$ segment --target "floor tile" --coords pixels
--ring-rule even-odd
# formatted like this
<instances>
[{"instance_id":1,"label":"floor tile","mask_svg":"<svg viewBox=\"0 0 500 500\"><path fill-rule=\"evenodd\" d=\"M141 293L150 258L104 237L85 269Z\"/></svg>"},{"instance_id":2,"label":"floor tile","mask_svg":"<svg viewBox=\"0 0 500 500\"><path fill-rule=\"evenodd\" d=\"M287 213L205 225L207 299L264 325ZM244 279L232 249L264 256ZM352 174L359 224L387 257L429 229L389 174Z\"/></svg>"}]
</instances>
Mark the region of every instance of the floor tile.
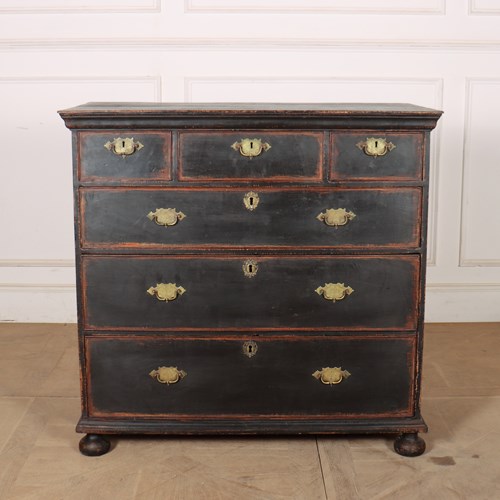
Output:
<instances>
[{"instance_id":1,"label":"floor tile","mask_svg":"<svg viewBox=\"0 0 500 500\"><path fill-rule=\"evenodd\" d=\"M26 412L32 402L32 398L0 398L0 418L1 422L0 429L0 454Z\"/></svg>"},{"instance_id":2,"label":"floor tile","mask_svg":"<svg viewBox=\"0 0 500 500\"><path fill-rule=\"evenodd\" d=\"M71 359L70 353L77 353L77 337L75 325L40 325L38 330L32 325L9 325L9 329L2 323L0 331L0 396L24 396L29 397L41 395L54 395L74 396L79 394L75 389L75 381L78 381L78 357ZM59 387L65 389L61 392L47 392L43 384L55 384Z\"/></svg>"}]
</instances>

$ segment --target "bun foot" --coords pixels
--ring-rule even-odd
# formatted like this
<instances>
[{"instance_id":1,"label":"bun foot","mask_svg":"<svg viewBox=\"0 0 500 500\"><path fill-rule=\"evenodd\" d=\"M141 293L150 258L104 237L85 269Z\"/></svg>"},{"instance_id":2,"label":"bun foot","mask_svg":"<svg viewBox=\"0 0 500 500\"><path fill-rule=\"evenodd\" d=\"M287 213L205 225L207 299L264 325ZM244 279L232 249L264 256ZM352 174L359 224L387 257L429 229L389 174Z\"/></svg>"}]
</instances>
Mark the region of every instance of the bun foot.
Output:
<instances>
[{"instance_id":1,"label":"bun foot","mask_svg":"<svg viewBox=\"0 0 500 500\"><path fill-rule=\"evenodd\" d=\"M420 456L424 453L426 446L425 441L416 433L404 433L397 437L394 443L394 448L397 453L403 456L412 457Z\"/></svg>"},{"instance_id":2,"label":"bun foot","mask_svg":"<svg viewBox=\"0 0 500 500\"><path fill-rule=\"evenodd\" d=\"M101 435L93 434L86 434L80 441L79 445L79 449L82 454L86 456L99 456L103 455L109 451L110 447L110 442Z\"/></svg>"}]
</instances>

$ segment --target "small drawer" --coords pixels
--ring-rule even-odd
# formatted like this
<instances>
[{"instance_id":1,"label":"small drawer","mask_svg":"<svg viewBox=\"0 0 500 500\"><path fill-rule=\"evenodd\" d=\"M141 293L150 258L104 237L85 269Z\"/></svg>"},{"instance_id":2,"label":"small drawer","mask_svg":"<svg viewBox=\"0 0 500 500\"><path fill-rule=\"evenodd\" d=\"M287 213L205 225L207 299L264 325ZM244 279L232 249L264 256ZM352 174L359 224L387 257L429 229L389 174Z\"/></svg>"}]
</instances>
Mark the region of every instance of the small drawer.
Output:
<instances>
[{"instance_id":1,"label":"small drawer","mask_svg":"<svg viewBox=\"0 0 500 500\"><path fill-rule=\"evenodd\" d=\"M187 336L183 338L126 335L113 337L95 336L86 338L86 361L89 417L110 416L177 418L181 416L223 418L243 418L247 415L258 415L272 418L300 416L340 418L345 417L399 417L412 416L415 352L415 336L403 336L310 337L227 337L220 339ZM248 354L249 343L253 350Z\"/></svg>"},{"instance_id":2,"label":"small drawer","mask_svg":"<svg viewBox=\"0 0 500 500\"><path fill-rule=\"evenodd\" d=\"M282 181L322 181L323 150L324 134L320 132L300 131L289 131L243 130L238 132L207 131L201 132L179 132L179 181L247 181L248 179Z\"/></svg>"},{"instance_id":3,"label":"small drawer","mask_svg":"<svg viewBox=\"0 0 500 500\"><path fill-rule=\"evenodd\" d=\"M84 326L90 329L168 330L195 329L208 331L241 329L310 330L414 330L417 325L417 299L419 288L419 269L420 259L419 255L382 256L187 256L83 256Z\"/></svg>"},{"instance_id":4,"label":"small drawer","mask_svg":"<svg viewBox=\"0 0 500 500\"><path fill-rule=\"evenodd\" d=\"M171 132L165 132L122 130L112 130L100 132L78 132L78 155L79 175L80 181L106 181L119 183L136 182L134 181L171 180Z\"/></svg>"},{"instance_id":5,"label":"small drawer","mask_svg":"<svg viewBox=\"0 0 500 500\"><path fill-rule=\"evenodd\" d=\"M140 245L151 248L220 246L226 248L270 247L285 248L327 248L420 247L421 188L352 189L291 189L249 189L155 189L151 188L121 189L81 188L81 243L83 248L128 248Z\"/></svg>"},{"instance_id":6,"label":"small drawer","mask_svg":"<svg viewBox=\"0 0 500 500\"><path fill-rule=\"evenodd\" d=\"M380 131L333 132L331 142L331 155L330 176L331 180L420 180L423 176L423 167L425 159L424 148L424 135L420 133L409 133L385 132Z\"/></svg>"}]
</instances>

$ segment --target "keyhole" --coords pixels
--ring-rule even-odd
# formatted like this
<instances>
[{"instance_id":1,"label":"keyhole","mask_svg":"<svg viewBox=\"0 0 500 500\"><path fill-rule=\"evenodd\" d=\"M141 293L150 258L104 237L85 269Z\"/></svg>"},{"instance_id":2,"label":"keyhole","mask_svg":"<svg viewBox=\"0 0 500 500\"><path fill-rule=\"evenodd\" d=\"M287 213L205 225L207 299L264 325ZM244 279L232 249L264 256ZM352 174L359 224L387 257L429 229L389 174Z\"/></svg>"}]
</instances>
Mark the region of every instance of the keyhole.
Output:
<instances>
[{"instance_id":1,"label":"keyhole","mask_svg":"<svg viewBox=\"0 0 500 500\"><path fill-rule=\"evenodd\" d=\"M248 260L243 263L242 268L244 274L247 278L251 278L255 276L257 274L258 268L258 264L252 260Z\"/></svg>"},{"instance_id":2,"label":"keyhole","mask_svg":"<svg viewBox=\"0 0 500 500\"><path fill-rule=\"evenodd\" d=\"M245 206L248 210L252 211L256 209L259 203L259 197L257 193L251 191L251 192L246 193L243 199L243 202Z\"/></svg>"},{"instance_id":3,"label":"keyhole","mask_svg":"<svg viewBox=\"0 0 500 500\"><path fill-rule=\"evenodd\" d=\"M248 341L243 344L243 353L249 358L255 356L258 350L258 346L256 342L252 341Z\"/></svg>"},{"instance_id":4,"label":"keyhole","mask_svg":"<svg viewBox=\"0 0 500 500\"><path fill-rule=\"evenodd\" d=\"M123 139L122 144L122 148L125 148L125 142Z\"/></svg>"},{"instance_id":5,"label":"keyhole","mask_svg":"<svg viewBox=\"0 0 500 500\"><path fill-rule=\"evenodd\" d=\"M375 148L378 148L378 141L375 141Z\"/></svg>"},{"instance_id":6,"label":"keyhole","mask_svg":"<svg viewBox=\"0 0 500 500\"><path fill-rule=\"evenodd\" d=\"M251 141L250 144L250 148L253 149L253 141Z\"/></svg>"}]
</instances>

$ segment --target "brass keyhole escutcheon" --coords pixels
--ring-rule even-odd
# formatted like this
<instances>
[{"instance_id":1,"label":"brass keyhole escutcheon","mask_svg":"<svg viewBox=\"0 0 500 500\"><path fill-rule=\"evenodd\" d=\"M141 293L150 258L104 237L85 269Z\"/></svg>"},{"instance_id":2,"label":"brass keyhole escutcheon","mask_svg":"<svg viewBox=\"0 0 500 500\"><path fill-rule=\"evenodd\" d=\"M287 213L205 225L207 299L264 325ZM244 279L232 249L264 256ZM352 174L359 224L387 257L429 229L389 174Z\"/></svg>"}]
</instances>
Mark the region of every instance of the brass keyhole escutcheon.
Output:
<instances>
[{"instance_id":1,"label":"brass keyhole escutcheon","mask_svg":"<svg viewBox=\"0 0 500 500\"><path fill-rule=\"evenodd\" d=\"M253 192L249 192L244 195L243 202L245 207L250 211L252 211L256 209L260 201L259 195L257 193Z\"/></svg>"},{"instance_id":2,"label":"brass keyhole escutcheon","mask_svg":"<svg viewBox=\"0 0 500 500\"><path fill-rule=\"evenodd\" d=\"M268 143L264 142L260 139L256 138L252 139L245 138L238 142L233 143L230 147L236 151L239 151L241 155L250 158L250 159L259 155L264 151L268 151L272 146Z\"/></svg>"},{"instance_id":3,"label":"brass keyhole escutcheon","mask_svg":"<svg viewBox=\"0 0 500 500\"><path fill-rule=\"evenodd\" d=\"M244 262L242 267L244 275L245 276L249 278L250 278L254 277L257 273L258 269L258 265L256 261L252 260L248 260Z\"/></svg>"},{"instance_id":4,"label":"brass keyhole escutcheon","mask_svg":"<svg viewBox=\"0 0 500 500\"><path fill-rule=\"evenodd\" d=\"M253 341L245 341L242 347L243 351L243 352L246 356L250 358L254 356L257 353L258 347L257 343Z\"/></svg>"},{"instance_id":5,"label":"brass keyhole escutcheon","mask_svg":"<svg viewBox=\"0 0 500 500\"><path fill-rule=\"evenodd\" d=\"M383 156L397 147L391 142L383 138L368 137L365 141L361 141L356 144L357 147L363 151L366 155L374 157Z\"/></svg>"},{"instance_id":6,"label":"brass keyhole escutcheon","mask_svg":"<svg viewBox=\"0 0 500 500\"><path fill-rule=\"evenodd\" d=\"M124 158L133 154L138 151L144 147L144 145L138 141L135 141L133 137L129 138L124 138L118 137L113 140L108 142L104 144L104 147L115 154Z\"/></svg>"}]
</instances>

